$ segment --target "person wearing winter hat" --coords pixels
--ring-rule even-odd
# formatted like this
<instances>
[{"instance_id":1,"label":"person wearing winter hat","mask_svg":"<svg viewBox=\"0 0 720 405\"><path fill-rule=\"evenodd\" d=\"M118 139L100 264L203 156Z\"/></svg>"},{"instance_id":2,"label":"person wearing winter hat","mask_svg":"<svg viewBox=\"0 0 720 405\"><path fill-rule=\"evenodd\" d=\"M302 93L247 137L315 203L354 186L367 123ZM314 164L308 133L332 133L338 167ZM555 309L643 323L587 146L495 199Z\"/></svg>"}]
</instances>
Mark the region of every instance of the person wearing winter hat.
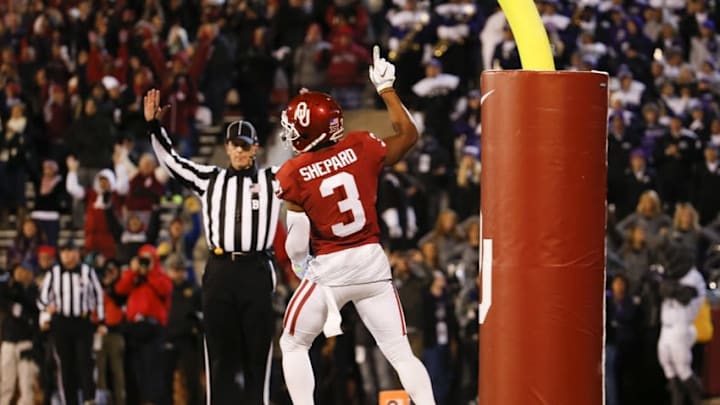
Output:
<instances>
[{"instance_id":1,"label":"person wearing winter hat","mask_svg":"<svg viewBox=\"0 0 720 405\"><path fill-rule=\"evenodd\" d=\"M132 259L128 269L124 271L115 285L115 293L127 297L126 313L127 325L125 336L126 340L127 356L130 360L132 371L129 377L134 379L139 394L138 403L165 404L167 399L163 383L164 360L163 345L164 330L167 325L171 294L173 289L172 282L162 270L160 260L156 250L152 245L146 244L139 249L136 257ZM135 398L129 395L128 403L132 403Z\"/></svg>"},{"instance_id":2,"label":"person wearing winter hat","mask_svg":"<svg viewBox=\"0 0 720 405\"><path fill-rule=\"evenodd\" d=\"M116 170L104 169L95 175L92 188L81 186L78 177L79 162L72 156L67 158L68 173L66 179L66 188L69 194L77 200L85 201L85 216L84 220L85 242L85 248L86 252L100 251L106 258L114 258L116 254L116 246L106 220L104 209L111 201L115 202L114 207L120 207L117 199L128 192L128 179L124 166L119 164L120 160L117 153L114 157Z\"/></svg>"}]
</instances>

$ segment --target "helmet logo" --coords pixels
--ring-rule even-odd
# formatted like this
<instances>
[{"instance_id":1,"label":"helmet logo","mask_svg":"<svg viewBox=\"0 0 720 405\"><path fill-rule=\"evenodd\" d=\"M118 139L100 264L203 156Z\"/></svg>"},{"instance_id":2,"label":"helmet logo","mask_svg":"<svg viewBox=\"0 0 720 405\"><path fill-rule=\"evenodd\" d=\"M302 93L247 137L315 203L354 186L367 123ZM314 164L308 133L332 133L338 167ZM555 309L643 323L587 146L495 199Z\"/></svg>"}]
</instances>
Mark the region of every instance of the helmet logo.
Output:
<instances>
[{"instance_id":1,"label":"helmet logo","mask_svg":"<svg viewBox=\"0 0 720 405\"><path fill-rule=\"evenodd\" d=\"M294 114L294 120L302 126L305 127L309 126L310 122L310 111L305 101L298 103L295 109Z\"/></svg>"}]
</instances>

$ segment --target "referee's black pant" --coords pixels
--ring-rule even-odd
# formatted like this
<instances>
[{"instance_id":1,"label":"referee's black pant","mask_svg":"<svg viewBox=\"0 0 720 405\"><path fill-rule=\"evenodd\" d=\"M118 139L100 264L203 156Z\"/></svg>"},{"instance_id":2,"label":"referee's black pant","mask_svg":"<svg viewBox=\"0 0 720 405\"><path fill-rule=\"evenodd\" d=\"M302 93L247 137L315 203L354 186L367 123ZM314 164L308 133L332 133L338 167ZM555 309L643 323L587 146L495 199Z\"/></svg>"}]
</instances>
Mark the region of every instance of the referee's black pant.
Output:
<instances>
[{"instance_id":1,"label":"referee's black pant","mask_svg":"<svg viewBox=\"0 0 720 405\"><path fill-rule=\"evenodd\" d=\"M227 255L215 256L211 253L203 276L202 293L202 306L204 317L206 345L206 368L208 383L208 405L242 404L255 405L268 404L271 347L274 328L272 297L274 286L274 276L270 257L263 253L231 257Z\"/></svg>"},{"instance_id":2,"label":"referee's black pant","mask_svg":"<svg viewBox=\"0 0 720 405\"><path fill-rule=\"evenodd\" d=\"M62 386L58 387L64 404L78 404L78 388L82 391L82 401L91 401L95 399L95 384L93 378L94 363L92 358L93 340L95 327L88 319L80 317L64 317L56 316L52 318L50 331L58 365L58 372Z\"/></svg>"}]
</instances>

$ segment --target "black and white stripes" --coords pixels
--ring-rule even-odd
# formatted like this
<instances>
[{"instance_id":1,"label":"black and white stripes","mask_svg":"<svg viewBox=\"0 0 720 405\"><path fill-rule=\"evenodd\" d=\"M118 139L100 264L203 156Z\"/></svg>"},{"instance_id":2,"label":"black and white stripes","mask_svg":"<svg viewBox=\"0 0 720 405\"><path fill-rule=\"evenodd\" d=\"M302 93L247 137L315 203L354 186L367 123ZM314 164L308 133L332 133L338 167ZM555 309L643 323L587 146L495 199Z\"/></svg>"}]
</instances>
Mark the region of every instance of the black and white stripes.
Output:
<instances>
[{"instance_id":1,"label":"black and white stripes","mask_svg":"<svg viewBox=\"0 0 720 405\"><path fill-rule=\"evenodd\" d=\"M91 311L95 311L99 321L104 321L104 312L103 289L94 270L85 263L72 270L63 270L60 264L56 264L45 276L38 301L38 306L41 311L46 311L52 304L56 309L56 314L67 317L87 317Z\"/></svg>"},{"instance_id":2,"label":"black and white stripes","mask_svg":"<svg viewBox=\"0 0 720 405\"><path fill-rule=\"evenodd\" d=\"M201 196L207 189L211 179L215 177L220 169L214 166L203 165L195 163L179 155L172 147L171 141L164 129L160 125L158 121L151 122L152 145L158 159L171 174L186 187L190 189L198 195Z\"/></svg>"},{"instance_id":3,"label":"black and white stripes","mask_svg":"<svg viewBox=\"0 0 720 405\"><path fill-rule=\"evenodd\" d=\"M171 140L163 128L156 122L151 126L152 145L159 160L168 171L184 185L194 191L202 201L204 230L207 244L211 250L218 248L225 252L244 252L263 251L269 249L272 245L276 230L281 202L274 193L279 184L275 179L276 168L266 168L247 173L215 166L198 164L180 156L172 147Z\"/></svg>"}]
</instances>

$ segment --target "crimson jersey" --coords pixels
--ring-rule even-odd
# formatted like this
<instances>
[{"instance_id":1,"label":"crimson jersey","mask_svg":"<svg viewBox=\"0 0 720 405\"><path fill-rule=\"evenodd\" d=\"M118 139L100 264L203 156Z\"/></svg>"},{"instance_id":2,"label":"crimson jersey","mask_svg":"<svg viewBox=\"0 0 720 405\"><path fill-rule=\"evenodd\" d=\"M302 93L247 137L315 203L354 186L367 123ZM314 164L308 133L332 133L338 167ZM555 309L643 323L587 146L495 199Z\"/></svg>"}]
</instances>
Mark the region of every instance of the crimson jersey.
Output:
<instances>
[{"instance_id":1,"label":"crimson jersey","mask_svg":"<svg viewBox=\"0 0 720 405\"><path fill-rule=\"evenodd\" d=\"M279 197L300 206L309 217L311 225L311 242L314 255L320 255L372 243L378 243L380 230L377 218L376 206L378 178L383 167L386 150L386 144L365 130L350 133L337 143L313 152L303 153L285 162L277 173L276 178L280 184Z\"/></svg>"}]
</instances>

